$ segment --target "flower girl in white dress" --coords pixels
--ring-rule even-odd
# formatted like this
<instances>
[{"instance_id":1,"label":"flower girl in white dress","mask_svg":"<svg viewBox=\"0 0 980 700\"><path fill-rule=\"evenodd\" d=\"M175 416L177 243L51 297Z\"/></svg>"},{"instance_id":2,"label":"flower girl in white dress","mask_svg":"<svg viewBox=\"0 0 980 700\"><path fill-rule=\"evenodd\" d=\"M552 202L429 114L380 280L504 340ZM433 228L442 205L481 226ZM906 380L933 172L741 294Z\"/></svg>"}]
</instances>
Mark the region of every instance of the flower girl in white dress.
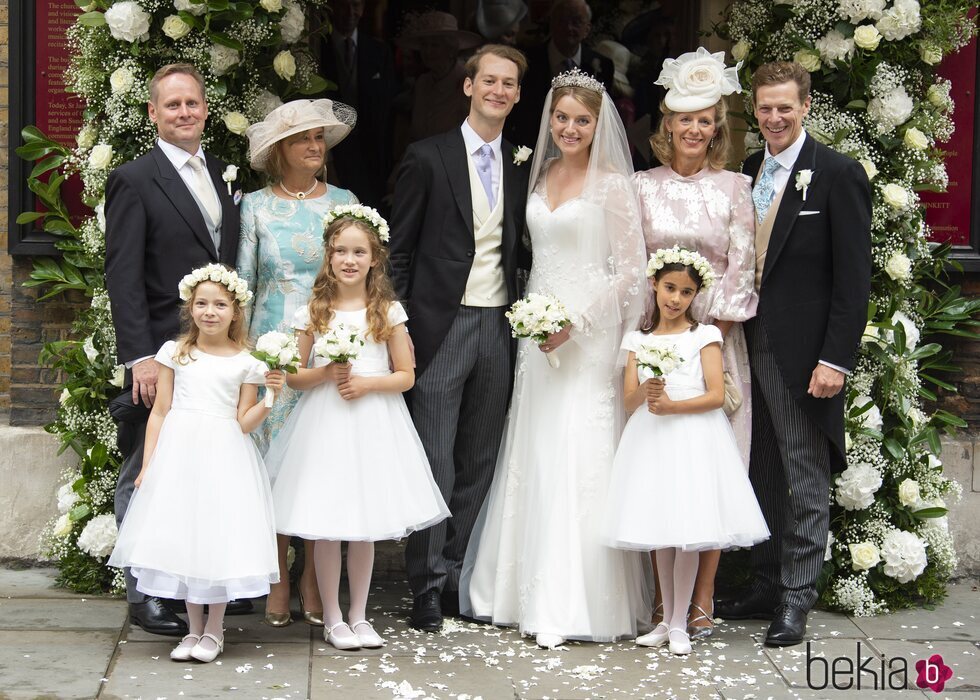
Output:
<instances>
[{"instance_id":1,"label":"flower girl in white dress","mask_svg":"<svg viewBox=\"0 0 980 700\"><path fill-rule=\"evenodd\" d=\"M365 616L376 541L400 538L447 518L450 513L432 476L428 461L401 394L413 386L414 372L403 307L395 301L392 286L386 274L388 226L372 208L354 205L334 208L326 218L324 263L316 277L309 305L297 311L292 322L298 333L302 369L287 378L288 385L304 392L282 430L275 437L265 458L274 482L273 493L278 533L315 540L314 557L319 588L324 607L325 639L337 649L379 648L385 644ZM350 362L334 361L315 352L325 335L350 337L356 334L364 343ZM342 541L348 542L347 569L350 588L349 622L345 622L339 604Z\"/></svg>"},{"instance_id":2,"label":"flower girl in white dress","mask_svg":"<svg viewBox=\"0 0 980 700\"><path fill-rule=\"evenodd\" d=\"M724 394L721 331L715 326L695 322L689 308L699 290L709 287L715 278L710 263L700 254L677 248L659 250L651 256L647 273L651 278L656 301L650 321L640 330L626 334L621 345L629 352L624 384L626 410L631 413L615 455L603 530L613 548L655 551L664 610L663 620L651 632L636 639L640 646L660 646L668 642L671 653L686 654L692 651L686 625L700 551L752 545L770 536L736 445L733 431L722 409ZM672 355L675 368L657 359L658 353Z\"/></svg>"},{"instance_id":3,"label":"flower girl in white dress","mask_svg":"<svg viewBox=\"0 0 980 700\"><path fill-rule=\"evenodd\" d=\"M264 596L279 578L269 482L260 456L247 434L256 429L271 411L256 399L258 383L276 391L285 384L282 371L271 372L244 349L245 333L243 307L252 294L233 270L213 264L195 270L181 280L182 319L187 330L178 340L165 343L154 359L161 364L156 396L146 429L143 465L109 564L116 567L131 567L139 590L149 595L186 600L189 633L171 653L172 660L212 662L223 649L223 616L228 600ZM211 606L205 624L204 604Z\"/></svg>"}]
</instances>

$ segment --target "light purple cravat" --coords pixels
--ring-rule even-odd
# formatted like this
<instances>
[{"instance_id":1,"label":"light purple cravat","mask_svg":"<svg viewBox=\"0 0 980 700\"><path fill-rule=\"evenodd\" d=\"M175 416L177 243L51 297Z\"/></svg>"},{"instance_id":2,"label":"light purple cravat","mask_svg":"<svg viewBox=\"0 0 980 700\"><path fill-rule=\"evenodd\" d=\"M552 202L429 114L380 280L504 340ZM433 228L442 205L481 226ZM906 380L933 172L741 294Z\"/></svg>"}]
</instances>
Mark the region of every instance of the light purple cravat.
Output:
<instances>
[{"instance_id":1,"label":"light purple cravat","mask_svg":"<svg viewBox=\"0 0 980 700\"><path fill-rule=\"evenodd\" d=\"M492 174L491 170L492 164L492 150L489 145L485 144L477 151L477 171L488 200L490 210L494 210L495 202L492 183Z\"/></svg>"}]
</instances>

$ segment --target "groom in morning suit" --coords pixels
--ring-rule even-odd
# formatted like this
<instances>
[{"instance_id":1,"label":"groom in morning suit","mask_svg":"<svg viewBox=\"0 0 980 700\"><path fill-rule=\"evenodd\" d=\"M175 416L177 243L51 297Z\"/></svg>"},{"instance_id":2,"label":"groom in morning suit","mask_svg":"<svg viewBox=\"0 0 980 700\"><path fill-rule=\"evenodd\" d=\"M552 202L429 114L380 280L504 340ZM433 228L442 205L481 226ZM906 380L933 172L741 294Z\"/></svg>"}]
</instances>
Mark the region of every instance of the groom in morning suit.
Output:
<instances>
[{"instance_id":1,"label":"groom in morning suit","mask_svg":"<svg viewBox=\"0 0 980 700\"><path fill-rule=\"evenodd\" d=\"M409 146L398 172L391 219L390 259L395 292L407 305L417 364L415 386L409 396L409 406L434 476L453 517L409 537L406 550L406 568L414 599L411 626L426 631L436 631L442 627L443 613L458 614L458 580L471 531L492 479L512 382L513 350L505 311L517 298L517 269L530 267L527 252L521 245L529 168L515 165L510 146L501 136L505 120L520 97L520 83L528 63L517 49L500 45L485 45L467 61L463 90L471 99L469 115L460 127Z\"/></svg>"},{"instance_id":2,"label":"groom in morning suit","mask_svg":"<svg viewBox=\"0 0 980 700\"><path fill-rule=\"evenodd\" d=\"M805 635L807 614L818 598L816 583L823 567L829 524L830 474L844 467L845 376L853 367L855 354L866 323L871 273L870 228L872 204L868 177L860 164L814 140L801 125L810 107L810 75L800 64L779 62L762 65L752 77L754 111L767 148L747 158L742 171L753 178L753 198L756 210L756 285L759 291L758 315L745 325L752 373L753 428L749 474L772 538L752 548L753 582L750 591L738 599L719 603L716 612L721 618L740 619L755 617L772 619L765 641L770 646L798 645Z\"/></svg>"},{"instance_id":3,"label":"groom in morning suit","mask_svg":"<svg viewBox=\"0 0 980 700\"><path fill-rule=\"evenodd\" d=\"M158 140L150 152L113 170L108 177L105 204L106 228L106 281L116 335L118 360L125 365L132 388L132 403L151 407L155 397L159 366L154 357L164 342L179 335L179 280L195 268L215 261L235 266L240 228L237 201L240 191L233 198L221 176L227 164L201 150L201 139L208 113L202 76L191 64L170 64L158 70L149 83L148 116L158 129ZM121 523L134 490L134 481L141 469L146 416L141 421L119 423L119 447L124 457L115 492L115 516ZM158 599L137 591L136 580L125 569L130 621L155 634L184 636L188 626ZM243 600L235 606L240 613L252 603Z\"/></svg>"}]
</instances>

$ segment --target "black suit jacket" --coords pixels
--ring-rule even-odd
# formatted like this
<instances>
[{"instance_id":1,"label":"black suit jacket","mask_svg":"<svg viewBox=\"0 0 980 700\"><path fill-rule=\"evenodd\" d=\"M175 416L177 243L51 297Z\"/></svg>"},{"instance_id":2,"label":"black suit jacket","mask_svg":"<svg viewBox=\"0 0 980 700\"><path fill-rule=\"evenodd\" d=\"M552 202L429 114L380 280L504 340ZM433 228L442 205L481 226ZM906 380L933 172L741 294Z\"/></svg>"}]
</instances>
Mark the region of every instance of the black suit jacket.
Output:
<instances>
[{"instance_id":1,"label":"black suit jacket","mask_svg":"<svg viewBox=\"0 0 980 700\"><path fill-rule=\"evenodd\" d=\"M350 190L364 203L377 208L382 208L388 178L392 165L392 130L391 126L392 100L396 90L393 63L390 51L384 43L360 31L355 47L356 73L356 94L342 85L341 70L330 38L326 37L321 44L321 64L324 77L337 85L336 89L326 91L325 97L349 104L357 110L357 122L350 135L332 150L333 164L340 185Z\"/></svg>"},{"instance_id":2,"label":"black suit jacket","mask_svg":"<svg viewBox=\"0 0 980 700\"><path fill-rule=\"evenodd\" d=\"M548 41L528 50L526 54L529 66L521 85L521 97L508 120L504 135L513 143L534 148L538 134L545 99L550 88L553 77L548 54ZM605 85L607 91L611 89L614 73L614 67L612 61L582 44L581 64L579 69L592 75Z\"/></svg>"},{"instance_id":3,"label":"black suit jacket","mask_svg":"<svg viewBox=\"0 0 980 700\"><path fill-rule=\"evenodd\" d=\"M475 254L473 214L467 155L461 129L453 130L409 145L399 167L391 219L390 261L396 294L408 304L408 326L415 344L417 373L421 375L442 343L458 312ZM510 304L517 299L517 269L530 267L530 255L522 243L529 165L515 166L510 155L513 147L504 140L501 147L504 202L502 245L502 263Z\"/></svg>"},{"instance_id":4,"label":"black suit jacket","mask_svg":"<svg viewBox=\"0 0 980 700\"><path fill-rule=\"evenodd\" d=\"M226 164L213 156L206 155L207 168L215 187L222 210L221 251L216 251L202 214L183 180L159 146L155 145L150 152L112 171L107 180L105 209L106 221L106 285L109 293L117 342L117 354L120 363L154 355L166 340L176 337L179 332L179 304L178 283L183 276L199 266L213 261L235 266L240 230L238 207L221 176ZM232 183L232 192L238 188Z\"/></svg>"},{"instance_id":5,"label":"black suit jacket","mask_svg":"<svg viewBox=\"0 0 980 700\"><path fill-rule=\"evenodd\" d=\"M867 320L871 273L871 192L867 175L858 162L836 152L807 136L788 182L775 219L762 277L757 317L752 322L764 324L783 381L800 405L838 448L838 458L844 457L844 390L832 399L816 399L807 394L810 377L819 360L850 370ZM814 171L805 202L795 186L797 175L803 168ZM765 153L757 152L744 161L743 172L755 180Z\"/></svg>"}]
</instances>

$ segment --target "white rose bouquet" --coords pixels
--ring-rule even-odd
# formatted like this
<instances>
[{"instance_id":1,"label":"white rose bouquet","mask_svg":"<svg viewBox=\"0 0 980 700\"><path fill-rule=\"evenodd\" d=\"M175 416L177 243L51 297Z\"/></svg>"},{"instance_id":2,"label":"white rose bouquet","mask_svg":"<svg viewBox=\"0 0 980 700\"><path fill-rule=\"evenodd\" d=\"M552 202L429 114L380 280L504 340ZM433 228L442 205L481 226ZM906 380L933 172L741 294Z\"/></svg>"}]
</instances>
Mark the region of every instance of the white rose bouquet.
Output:
<instances>
[{"instance_id":1,"label":"white rose bouquet","mask_svg":"<svg viewBox=\"0 0 980 700\"><path fill-rule=\"evenodd\" d=\"M675 345L654 342L652 339L648 339L638 347L635 353L637 365L651 372L654 377L664 377L678 367L683 361L679 354Z\"/></svg>"},{"instance_id":2,"label":"white rose bouquet","mask_svg":"<svg viewBox=\"0 0 980 700\"><path fill-rule=\"evenodd\" d=\"M360 350L364 345L364 340L358 327L339 323L323 335L314 343L313 350L316 356L328 359L332 362L343 364L357 358Z\"/></svg>"},{"instance_id":3,"label":"white rose bouquet","mask_svg":"<svg viewBox=\"0 0 980 700\"><path fill-rule=\"evenodd\" d=\"M515 302L505 314L511 326L513 337L520 338L529 338L540 344L546 342L550 334L559 332L572 322L567 311L559 300L547 294L529 293L526 297ZM559 359L551 352L546 354L549 365L557 369L560 365Z\"/></svg>"},{"instance_id":4,"label":"white rose bouquet","mask_svg":"<svg viewBox=\"0 0 980 700\"><path fill-rule=\"evenodd\" d=\"M281 370L291 374L296 373L300 362L298 345L294 336L277 331L270 331L259 337L256 343L256 349L250 355L263 362L272 370ZM273 390L267 389L265 397L265 406L271 408L274 401L275 395Z\"/></svg>"}]
</instances>

